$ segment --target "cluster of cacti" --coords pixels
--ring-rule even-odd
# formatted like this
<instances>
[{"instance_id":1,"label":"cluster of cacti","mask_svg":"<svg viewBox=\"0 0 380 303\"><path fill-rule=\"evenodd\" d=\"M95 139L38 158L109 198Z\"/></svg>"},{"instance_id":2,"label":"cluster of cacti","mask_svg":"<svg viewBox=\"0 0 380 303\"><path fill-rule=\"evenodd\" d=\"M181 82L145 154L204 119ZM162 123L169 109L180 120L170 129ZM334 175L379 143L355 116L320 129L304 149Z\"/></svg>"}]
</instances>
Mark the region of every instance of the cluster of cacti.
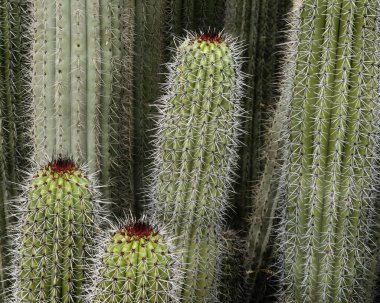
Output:
<instances>
[{"instance_id":1,"label":"cluster of cacti","mask_svg":"<svg viewBox=\"0 0 380 303\"><path fill-rule=\"evenodd\" d=\"M178 265L178 259L173 246L173 240L158 225L150 223L144 217L141 221L129 220L120 227L114 227L107 233L103 233L98 239L99 252L96 261L96 270L93 276L93 284L88 291L88 302L101 303L105 302L116 303L153 302L157 303L174 302L178 301L178 281L181 275Z\"/></svg>"},{"instance_id":2,"label":"cluster of cacti","mask_svg":"<svg viewBox=\"0 0 380 303\"><path fill-rule=\"evenodd\" d=\"M94 241L96 222L101 210L96 200L98 196L92 183L84 169L79 167L71 159L54 159L45 166L37 169L25 189L25 198L17 208L19 220L14 229L12 240L15 260L13 275L15 282L13 288L9 289L8 300L15 302L33 302L37 303L54 302L81 302L82 286L86 276L89 275L89 258L94 250Z\"/></svg>"},{"instance_id":3,"label":"cluster of cacti","mask_svg":"<svg viewBox=\"0 0 380 303\"><path fill-rule=\"evenodd\" d=\"M159 221L169 225L178 239L175 245L184 250L182 261L188 273L183 284L182 298L184 302L205 302L216 300L217 296L211 289L216 287L219 267L220 241L224 217L228 205L227 201L237 157L237 139L242 112L240 101L242 94L241 48L237 42L228 37L218 34L204 34L200 35L189 35L180 44L173 62L169 66L170 71L166 85L166 93L160 101L159 108L160 117L157 123L158 127L154 166L151 184L151 195L153 212Z\"/></svg>"},{"instance_id":4,"label":"cluster of cacti","mask_svg":"<svg viewBox=\"0 0 380 303\"><path fill-rule=\"evenodd\" d=\"M370 302L374 299L368 297L367 286L375 269L367 267L370 260L369 249L374 230L372 220L375 210L375 191L377 176L379 121L379 50L380 34L379 30L380 2L376 0L350 1L344 0L336 1L304 0L294 21L293 38L289 47L286 80L287 87L282 96L287 115L286 124L281 134L287 139L283 168L282 193L283 211L279 242L282 252L283 302Z\"/></svg>"},{"instance_id":5,"label":"cluster of cacti","mask_svg":"<svg viewBox=\"0 0 380 303\"><path fill-rule=\"evenodd\" d=\"M375 302L380 260L377 147L380 128L377 116L380 111L380 0L32 0L0 0L0 303L69 303L266 302L267 293L282 302ZM108 214L113 214L117 224L108 224ZM95 183L101 186L103 206ZM286 14L293 4L295 9L292 15ZM286 20L291 30L284 33ZM130 220L120 218L128 212ZM23 181L24 171L30 176Z\"/></svg>"}]
</instances>

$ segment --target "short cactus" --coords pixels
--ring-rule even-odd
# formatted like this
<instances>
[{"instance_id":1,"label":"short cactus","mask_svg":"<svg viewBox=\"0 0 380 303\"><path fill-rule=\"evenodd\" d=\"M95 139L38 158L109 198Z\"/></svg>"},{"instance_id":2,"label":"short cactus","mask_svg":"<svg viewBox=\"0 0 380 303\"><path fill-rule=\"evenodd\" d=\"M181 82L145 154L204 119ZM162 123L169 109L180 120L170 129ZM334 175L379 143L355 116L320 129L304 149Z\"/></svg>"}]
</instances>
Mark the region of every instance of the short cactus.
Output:
<instances>
[{"instance_id":1,"label":"short cactus","mask_svg":"<svg viewBox=\"0 0 380 303\"><path fill-rule=\"evenodd\" d=\"M96 214L100 209L94 201L96 194L90 181L83 169L78 167L71 160L57 159L38 170L31 179L26 191L27 197L21 208L21 217L15 229L16 246L14 250L14 257L16 261L14 273L15 285L11 295L12 302L23 303L64 303L82 302L82 286L86 276L89 272L89 264L88 259L92 252L96 220Z\"/></svg>"},{"instance_id":2,"label":"short cactus","mask_svg":"<svg viewBox=\"0 0 380 303\"><path fill-rule=\"evenodd\" d=\"M332 1L316 0L304 0L295 19L291 32L294 38L289 44L288 63L284 72L285 78L282 98L287 110L287 117L282 136L287 139L281 187L283 194L283 209L281 229L283 286L282 302L363 302L367 294L368 275L373 269L368 267L371 257L369 245L373 240L374 226L370 223L374 215L375 192L374 187L377 183L379 157L377 147L380 129L379 120L379 47L380 37L379 26L380 2L376 0L336 0Z\"/></svg>"},{"instance_id":3,"label":"short cactus","mask_svg":"<svg viewBox=\"0 0 380 303\"><path fill-rule=\"evenodd\" d=\"M133 303L137 302L146 303L150 302L158 303L177 302L178 280L179 275L178 258L174 252L172 240L157 224L150 224L146 218L138 221L130 220L120 228L112 228L110 233L104 232L101 234L98 255L96 259L96 269L94 275L92 287L89 288L88 298L88 302L97 303Z\"/></svg>"},{"instance_id":4,"label":"short cactus","mask_svg":"<svg viewBox=\"0 0 380 303\"><path fill-rule=\"evenodd\" d=\"M170 70L166 86L166 93L159 102L158 134L155 143L155 157L151 185L152 210L158 220L172 227L174 233L178 238L176 244L183 253L182 260L187 270L186 278L182 286L183 290L181 296L183 302L208 302L217 301L216 289L218 265L220 252L219 245L223 222L223 216L228 205L227 199L231 186L237 154L239 127L241 119L240 99L242 95L242 74L240 70L241 62L240 57L241 47L235 40L220 34L189 34L178 46L174 62L169 65Z\"/></svg>"}]
</instances>

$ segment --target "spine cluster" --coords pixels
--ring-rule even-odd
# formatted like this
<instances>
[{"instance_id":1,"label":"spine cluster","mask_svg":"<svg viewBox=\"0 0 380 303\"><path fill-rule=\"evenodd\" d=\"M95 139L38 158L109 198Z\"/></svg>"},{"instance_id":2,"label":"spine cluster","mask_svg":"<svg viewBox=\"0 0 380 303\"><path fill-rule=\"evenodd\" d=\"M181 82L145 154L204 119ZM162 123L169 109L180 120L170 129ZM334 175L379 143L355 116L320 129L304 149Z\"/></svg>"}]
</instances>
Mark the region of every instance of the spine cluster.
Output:
<instances>
[{"instance_id":1,"label":"spine cluster","mask_svg":"<svg viewBox=\"0 0 380 303\"><path fill-rule=\"evenodd\" d=\"M152 173L151 194L153 201L152 206L156 219L172 227L174 234L179 238L176 242L180 250L183 250L182 261L186 270L186 277L182 287L182 302L209 302L216 301L217 296L213 289L217 284L219 265L220 241L224 215L236 161L241 110L240 103L242 92L242 75L240 71L240 47L236 42L223 35L190 35L183 40L178 47L174 61L169 67L170 71L166 87L166 94L162 97L159 107L158 133L155 143L155 168Z\"/></svg>"},{"instance_id":2,"label":"spine cluster","mask_svg":"<svg viewBox=\"0 0 380 303\"><path fill-rule=\"evenodd\" d=\"M331 1L305 0L300 8L299 16L295 18L293 30L295 38L290 47L288 68L291 74L287 81L291 84L282 96L288 115L284 135L287 139L287 152L284 160L283 201L282 243L284 283L283 302L364 302L368 273L374 269L368 267L370 238L373 237L374 193L377 177L379 121L379 30L378 26L379 4L377 0L354 1L342 0Z\"/></svg>"}]
</instances>

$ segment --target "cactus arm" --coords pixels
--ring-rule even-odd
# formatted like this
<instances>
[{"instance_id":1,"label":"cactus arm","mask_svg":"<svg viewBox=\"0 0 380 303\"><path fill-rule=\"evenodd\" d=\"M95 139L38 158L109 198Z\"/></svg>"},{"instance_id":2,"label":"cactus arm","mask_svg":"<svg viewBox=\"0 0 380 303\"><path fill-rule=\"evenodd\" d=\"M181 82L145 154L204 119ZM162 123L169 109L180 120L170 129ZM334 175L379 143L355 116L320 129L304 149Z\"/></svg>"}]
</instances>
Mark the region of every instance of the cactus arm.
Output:
<instances>
[{"instance_id":1,"label":"cactus arm","mask_svg":"<svg viewBox=\"0 0 380 303\"><path fill-rule=\"evenodd\" d=\"M7 223L7 219L6 204L5 206L7 196L6 187L5 169L3 147L4 149L2 118L0 118L0 298L0 302L4 302L4 294L6 290L5 275L5 270L7 263L6 253L5 246L6 248ZM0 117L2 113L0 108Z\"/></svg>"}]
</instances>

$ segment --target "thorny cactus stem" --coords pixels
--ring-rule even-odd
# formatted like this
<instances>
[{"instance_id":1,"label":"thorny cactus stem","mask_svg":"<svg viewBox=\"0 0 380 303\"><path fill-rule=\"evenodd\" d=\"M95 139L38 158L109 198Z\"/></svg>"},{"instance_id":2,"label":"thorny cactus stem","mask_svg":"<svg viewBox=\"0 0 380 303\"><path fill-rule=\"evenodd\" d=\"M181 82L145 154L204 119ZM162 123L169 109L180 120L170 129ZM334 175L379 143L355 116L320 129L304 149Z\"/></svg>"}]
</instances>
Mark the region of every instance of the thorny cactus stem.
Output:
<instances>
[{"instance_id":1,"label":"thorny cactus stem","mask_svg":"<svg viewBox=\"0 0 380 303\"><path fill-rule=\"evenodd\" d=\"M174 234L178 237L176 243L183 252L182 261L187 271L181 296L183 302L212 302L218 300L215 290L218 278L220 246L220 239L223 223L223 216L228 205L227 201L236 161L241 110L240 101L242 94L241 47L235 40L220 34L205 34L197 35L189 34L178 46L173 63L169 64L169 72L165 94L160 101L159 110L158 131L155 143L155 167L152 172L151 195L153 202L151 206L157 219L167 225L172 226Z\"/></svg>"},{"instance_id":2,"label":"thorny cactus stem","mask_svg":"<svg viewBox=\"0 0 380 303\"><path fill-rule=\"evenodd\" d=\"M298 15L295 19L292 31L295 37L290 45L286 87L282 99L287 107L288 120L283 134L287 139L287 155L284 160L283 188L283 230L281 230L283 259L283 302L362 302L367 297L366 286L369 282L370 260L369 245L373 238L374 187L378 176L378 153L377 148L379 132L379 13L380 2L376 0L357 1L353 0L304 0Z\"/></svg>"},{"instance_id":3,"label":"thorny cactus stem","mask_svg":"<svg viewBox=\"0 0 380 303\"><path fill-rule=\"evenodd\" d=\"M93 242L97 217L100 208L94 200L97 195L90 180L84 171L69 159L56 159L36 171L26 188L26 201L22 202L20 216L18 224L14 229L15 235L13 239L15 266L14 273L15 285L10 294L11 302L28 303L67 303L82 302L82 286L89 271L89 264L88 259L93 251Z\"/></svg>"},{"instance_id":4,"label":"thorny cactus stem","mask_svg":"<svg viewBox=\"0 0 380 303\"><path fill-rule=\"evenodd\" d=\"M178 288L180 273L178 258L174 250L172 238L161 228L156 224L151 224L146 217L138 221L129 219L121 228L112 228L110 232L103 232L98 238L99 252L96 259L96 267L93 278L93 283L88 292L88 301L94 303L120 303L151 302L158 303L177 302Z\"/></svg>"}]
</instances>

